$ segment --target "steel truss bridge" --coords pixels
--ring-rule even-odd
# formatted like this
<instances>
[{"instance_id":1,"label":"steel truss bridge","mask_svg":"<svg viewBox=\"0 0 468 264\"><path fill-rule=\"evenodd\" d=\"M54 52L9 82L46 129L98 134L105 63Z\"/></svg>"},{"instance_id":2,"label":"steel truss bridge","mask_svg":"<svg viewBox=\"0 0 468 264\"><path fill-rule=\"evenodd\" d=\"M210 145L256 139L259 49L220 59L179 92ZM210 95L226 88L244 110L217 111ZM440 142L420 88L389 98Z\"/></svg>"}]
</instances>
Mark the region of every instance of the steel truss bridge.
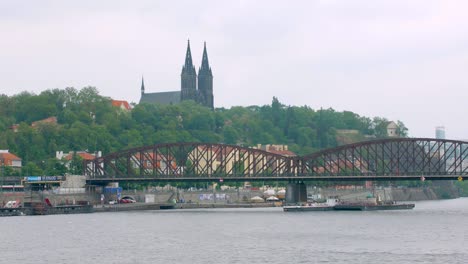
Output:
<instances>
[{"instance_id":1,"label":"steel truss bridge","mask_svg":"<svg viewBox=\"0 0 468 264\"><path fill-rule=\"evenodd\" d=\"M104 184L110 182L121 182L222 181L300 181L319 180L323 181L398 180L460 180L468 175L468 142L425 138L393 138L354 143L324 150L304 156L286 156L257 149L234 145L202 143L176 143L160 144L124 150L84 162L84 170L90 184Z\"/></svg>"}]
</instances>

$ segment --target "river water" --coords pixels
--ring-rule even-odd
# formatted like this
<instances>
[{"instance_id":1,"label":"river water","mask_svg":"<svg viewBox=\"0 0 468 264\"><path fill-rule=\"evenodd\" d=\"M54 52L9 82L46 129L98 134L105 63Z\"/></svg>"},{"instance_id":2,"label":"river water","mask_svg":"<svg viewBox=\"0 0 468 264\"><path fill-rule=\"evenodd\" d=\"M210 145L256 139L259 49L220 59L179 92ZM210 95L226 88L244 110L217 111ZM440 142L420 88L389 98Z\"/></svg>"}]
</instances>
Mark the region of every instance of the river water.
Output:
<instances>
[{"instance_id":1,"label":"river water","mask_svg":"<svg viewBox=\"0 0 468 264\"><path fill-rule=\"evenodd\" d=\"M361 212L345 212L341 211L285 213L281 208L180 210L124 212L65 215L10 217L0 217L0 263L96 263L269 263L468 263L468 198L449 200L417 202L414 210Z\"/></svg>"}]
</instances>

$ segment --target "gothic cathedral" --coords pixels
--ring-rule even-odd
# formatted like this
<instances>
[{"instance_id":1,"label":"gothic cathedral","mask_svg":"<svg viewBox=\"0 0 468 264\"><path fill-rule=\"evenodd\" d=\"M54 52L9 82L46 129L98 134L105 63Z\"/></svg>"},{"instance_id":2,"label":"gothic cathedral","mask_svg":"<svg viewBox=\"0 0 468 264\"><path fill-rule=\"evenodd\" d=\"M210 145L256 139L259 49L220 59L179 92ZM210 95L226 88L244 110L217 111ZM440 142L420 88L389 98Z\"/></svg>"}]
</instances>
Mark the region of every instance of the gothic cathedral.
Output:
<instances>
[{"instance_id":1,"label":"gothic cathedral","mask_svg":"<svg viewBox=\"0 0 468 264\"><path fill-rule=\"evenodd\" d=\"M181 90L172 92L149 93L145 93L144 81L142 80L140 103L144 102L148 103L175 104L185 100L192 100L204 106L214 109L213 82L213 78L212 71L209 65L208 57L206 47L206 43L205 41L201 66L198 72L198 77L194 66L193 65L190 46L190 42L188 42L184 67L183 65L181 76Z\"/></svg>"}]
</instances>

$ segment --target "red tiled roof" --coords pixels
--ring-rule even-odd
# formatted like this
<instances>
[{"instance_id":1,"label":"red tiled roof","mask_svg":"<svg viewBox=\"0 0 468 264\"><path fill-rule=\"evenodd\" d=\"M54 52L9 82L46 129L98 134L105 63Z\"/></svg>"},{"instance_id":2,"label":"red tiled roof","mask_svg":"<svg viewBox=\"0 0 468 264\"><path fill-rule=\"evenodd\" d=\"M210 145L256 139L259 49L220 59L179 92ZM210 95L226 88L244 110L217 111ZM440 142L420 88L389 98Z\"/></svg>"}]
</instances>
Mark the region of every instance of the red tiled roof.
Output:
<instances>
[{"instance_id":1,"label":"red tiled roof","mask_svg":"<svg viewBox=\"0 0 468 264\"><path fill-rule=\"evenodd\" d=\"M21 158L20 158L15 155L11 153L0 153L0 165L10 166L12 165L12 161L21 161Z\"/></svg>"},{"instance_id":2,"label":"red tiled roof","mask_svg":"<svg viewBox=\"0 0 468 264\"><path fill-rule=\"evenodd\" d=\"M77 152L76 154L80 156L83 160L91 160L95 159L95 156L86 152ZM67 160L72 160L73 157L73 153L68 154L63 158Z\"/></svg>"},{"instance_id":3,"label":"red tiled roof","mask_svg":"<svg viewBox=\"0 0 468 264\"><path fill-rule=\"evenodd\" d=\"M20 158L15 155L11 153L0 153L0 158L2 159L17 160L21 160L21 158Z\"/></svg>"},{"instance_id":4,"label":"red tiled roof","mask_svg":"<svg viewBox=\"0 0 468 264\"><path fill-rule=\"evenodd\" d=\"M44 123L51 124L57 124L57 117L53 116L54 117L49 117L45 119L40 120L33 122L32 122L31 126L34 127L35 127L40 124L46 124Z\"/></svg>"},{"instance_id":5,"label":"red tiled roof","mask_svg":"<svg viewBox=\"0 0 468 264\"><path fill-rule=\"evenodd\" d=\"M130 105L127 101L123 100L112 100L111 102L113 106L123 108L127 110L131 110L131 106Z\"/></svg>"}]
</instances>

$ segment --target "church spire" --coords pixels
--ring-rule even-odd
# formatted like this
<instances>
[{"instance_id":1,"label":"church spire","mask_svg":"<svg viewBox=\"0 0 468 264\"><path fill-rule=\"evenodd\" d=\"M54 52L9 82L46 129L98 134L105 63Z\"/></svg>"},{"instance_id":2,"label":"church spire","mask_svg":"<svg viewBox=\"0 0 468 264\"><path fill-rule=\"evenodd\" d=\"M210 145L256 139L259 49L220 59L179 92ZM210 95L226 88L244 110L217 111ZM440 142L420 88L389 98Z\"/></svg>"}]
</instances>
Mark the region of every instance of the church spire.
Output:
<instances>
[{"instance_id":1,"label":"church spire","mask_svg":"<svg viewBox=\"0 0 468 264\"><path fill-rule=\"evenodd\" d=\"M190 44L190 40L188 40L187 48L186 52L185 63L182 70L182 74L195 75L196 75L195 67L193 65L191 53Z\"/></svg>"},{"instance_id":2,"label":"church spire","mask_svg":"<svg viewBox=\"0 0 468 264\"><path fill-rule=\"evenodd\" d=\"M192 58L191 53L190 45L190 41L188 40L187 50L186 53L185 64L184 68L187 68L188 69L193 66Z\"/></svg>"},{"instance_id":3,"label":"church spire","mask_svg":"<svg viewBox=\"0 0 468 264\"><path fill-rule=\"evenodd\" d=\"M203 105L212 109L214 109L213 83L213 77L211 69L209 65L208 57L207 52L206 45L205 41L202 59L202 63L198 73L198 82L199 102Z\"/></svg>"},{"instance_id":4,"label":"church spire","mask_svg":"<svg viewBox=\"0 0 468 264\"><path fill-rule=\"evenodd\" d=\"M204 42L204 47L202 59L202 62L200 70L206 69L210 69L209 64L207 52L206 47L206 42Z\"/></svg>"},{"instance_id":5,"label":"church spire","mask_svg":"<svg viewBox=\"0 0 468 264\"><path fill-rule=\"evenodd\" d=\"M141 91L141 94L144 94L145 93L144 78L142 75Z\"/></svg>"}]
</instances>

